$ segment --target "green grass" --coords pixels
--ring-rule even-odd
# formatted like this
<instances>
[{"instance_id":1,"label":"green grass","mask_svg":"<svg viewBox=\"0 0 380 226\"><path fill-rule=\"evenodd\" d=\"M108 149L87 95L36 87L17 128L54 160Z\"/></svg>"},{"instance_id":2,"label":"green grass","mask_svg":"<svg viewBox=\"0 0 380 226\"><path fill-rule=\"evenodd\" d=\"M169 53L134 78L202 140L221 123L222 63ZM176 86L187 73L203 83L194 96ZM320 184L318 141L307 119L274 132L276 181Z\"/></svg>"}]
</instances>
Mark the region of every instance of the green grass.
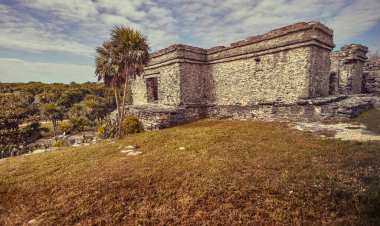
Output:
<instances>
[{"instance_id":1,"label":"green grass","mask_svg":"<svg viewBox=\"0 0 380 226\"><path fill-rule=\"evenodd\" d=\"M12 158L0 162L0 225L24 224L33 219L39 224L45 225L66 224L105 224L141 225L160 224L172 225L259 224L380 224L380 142L352 142L318 138L309 133L288 129L285 125L255 121L211 120L203 120L198 122L159 131L150 131L130 136L115 143L103 143L81 148L71 148L39 154ZM137 144L144 155L130 156L120 153L119 145ZM181 146L186 147L185 151L178 150Z\"/></svg>"}]
</instances>

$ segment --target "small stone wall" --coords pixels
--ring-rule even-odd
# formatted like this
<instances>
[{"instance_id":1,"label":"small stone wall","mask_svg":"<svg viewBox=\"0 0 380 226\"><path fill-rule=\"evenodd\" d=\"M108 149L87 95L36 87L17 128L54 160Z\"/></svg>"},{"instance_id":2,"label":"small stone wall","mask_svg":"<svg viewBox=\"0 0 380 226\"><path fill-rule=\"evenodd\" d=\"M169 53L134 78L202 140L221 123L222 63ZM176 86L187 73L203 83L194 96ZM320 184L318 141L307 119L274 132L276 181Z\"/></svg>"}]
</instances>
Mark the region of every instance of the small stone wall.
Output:
<instances>
[{"instance_id":1,"label":"small stone wall","mask_svg":"<svg viewBox=\"0 0 380 226\"><path fill-rule=\"evenodd\" d=\"M356 116L361 113L374 107L380 100L379 98L358 94L360 95L353 95L347 96L343 95L330 97L313 99L300 101L296 104L292 105L262 104L253 106L243 106L235 105L215 106L208 108L208 116L212 118L222 118L245 119L281 120L292 121L310 121L333 120L345 120Z\"/></svg>"},{"instance_id":2,"label":"small stone wall","mask_svg":"<svg viewBox=\"0 0 380 226\"><path fill-rule=\"evenodd\" d=\"M380 59L376 59L378 60L373 60L366 63L364 67L363 82L363 92L366 93L373 93L379 95L380 95Z\"/></svg>"},{"instance_id":3,"label":"small stone wall","mask_svg":"<svg viewBox=\"0 0 380 226\"><path fill-rule=\"evenodd\" d=\"M344 46L338 51L332 53L331 56L330 87L330 94L357 94L362 93L363 88L363 68L364 64L367 59L366 54L368 52L368 48L362 45L356 44L352 44Z\"/></svg>"},{"instance_id":4,"label":"small stone wall","mask_svg":"<svg viewBox=\"0 0 380 226\"><path fill-rule=\"evenodd\" d=\"M295 104L289 105L270 103L246 106L238 105L191 106L179 107L160 107L156 105L134 105L127 108L127 113L136 115L143 124L145 130L161 129L205 118L232 119L237 119L241 120L252 119L272 120L281 121L295 121L299 122L306 121L322 121L345 120L352 118L367 110L371 109L375 106L379 106L380 101L380 97L366 95L360 94L355 95L340 95L299 101Z\"/></svg>"},{"instance_id":5,"label":"small stone wall","mask_svg":"<svg viewBox=\"0 0 380 226\"><path fill-rule=\"evenodd\" d=\"M127 113L135 115L143 124L145 130L152 130L161 129L193 121L201 119L206 117L205 111L203 107L168 107L160 107L156 105L133 105L127 107Z\"/></svg>"}]
</instances>

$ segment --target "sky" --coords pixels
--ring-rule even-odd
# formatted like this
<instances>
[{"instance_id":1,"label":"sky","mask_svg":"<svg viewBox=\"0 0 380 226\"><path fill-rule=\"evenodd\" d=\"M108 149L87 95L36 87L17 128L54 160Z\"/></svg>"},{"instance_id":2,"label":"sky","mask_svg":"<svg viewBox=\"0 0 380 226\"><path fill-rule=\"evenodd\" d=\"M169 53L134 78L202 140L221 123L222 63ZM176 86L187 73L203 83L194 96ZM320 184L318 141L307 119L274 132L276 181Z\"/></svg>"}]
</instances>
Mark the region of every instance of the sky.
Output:
<instances>
[{"instance_id":1,"label":"sky","mask_svg":"<svg viewBox=\"0 0 380 226\"><path fill-rule=\"evenodd\" d=\"M186 44L198 47L209 48L222 45L227 46L231 43L253 35L263 34L272 30L298 22L320 21L334 30L334 41L338 50L343 44L357 43L366 45L373 51L380 50L380 0L193 0L173 0L169 1L159 0L0 0L0 82L19 82L40 81L48 83L59 82L67 83L74 81L79 83L89 81L96 82L94 60L96 47L109 38L110 30L116 25L125 25L139 30L148 36L149 41L152 52L176 43Z\"/></svg>"}]
</instances>

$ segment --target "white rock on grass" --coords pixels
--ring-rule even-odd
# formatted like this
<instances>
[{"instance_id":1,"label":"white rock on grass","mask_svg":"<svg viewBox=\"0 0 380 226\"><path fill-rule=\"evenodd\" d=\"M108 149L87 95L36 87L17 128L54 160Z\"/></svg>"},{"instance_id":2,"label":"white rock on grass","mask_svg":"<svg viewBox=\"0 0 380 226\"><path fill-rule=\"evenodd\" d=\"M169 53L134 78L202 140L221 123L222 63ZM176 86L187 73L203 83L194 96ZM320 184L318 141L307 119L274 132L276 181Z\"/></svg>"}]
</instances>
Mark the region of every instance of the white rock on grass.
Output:
<instances>
[{"instance_id":1,"label":"white rock on grass","mask_svg":"<svg viewBox=\"0 0 380 226\"><path fill-rule=\"evenodd\" d=\"M139 151L130 151L130 153L129 151L127 155L135 156L140 155L143 153Z\"/></svg>"},{"instance_id":2,"label":"white rock on grass","mask_svg":"<svg viewBox=\"0 0 380 226\"><path fill-rule=\"evenodd\" d=\"M182 151L185 150L187 149L184 147L181 147L178 149Z\"/></svg>"},{"instance_id":3,"label":"white rock on grass","mask_svg":"<svg viewBox=\"0 0 380 226\"><path fill-rule=\"evenodd\" d=\"M72 147L79 147L83 145L80 144L73 144Z\"/></svg>"},{"instance_id":4,"label":"white rock on grass","mask_svg":"<svg viewBox=\"0 0 380 226\"><path fill-rule=\"evenodd\" d=\"M29 220L28 223L30 225L36 225L38 223L37 220L33 219L31 220Z\"/></svg>"},{"instance_id":5,"label":"white rock on grass","mask_svg":"<svg viewBox=\"0 0 380 226\"><path fill-rule=\"evenodd\" d=\"M132 150L121 150L121 153L128 153L134 151Z\"/></svg>"},{"instance_id":6,"label":"white rock on grass","mask_svg":"<svg viewBox=\"0 0 380 226\"><path fill-rule=\"evenodd\" d=\"M33 151L32 154L36 154L46 152L46 149L37 149Z\"/></svg>"},{"instance_id":7,"label":"white rock on grass","mask_svg":"<svg viewBox=\"0 0 380 226\"><path fill-rule=\"evenodd\" d=\"M125 149L132 150L137 149L137 146L135 145L129 145L125 147L127 148Z\"/></svg>"}]
</instances>

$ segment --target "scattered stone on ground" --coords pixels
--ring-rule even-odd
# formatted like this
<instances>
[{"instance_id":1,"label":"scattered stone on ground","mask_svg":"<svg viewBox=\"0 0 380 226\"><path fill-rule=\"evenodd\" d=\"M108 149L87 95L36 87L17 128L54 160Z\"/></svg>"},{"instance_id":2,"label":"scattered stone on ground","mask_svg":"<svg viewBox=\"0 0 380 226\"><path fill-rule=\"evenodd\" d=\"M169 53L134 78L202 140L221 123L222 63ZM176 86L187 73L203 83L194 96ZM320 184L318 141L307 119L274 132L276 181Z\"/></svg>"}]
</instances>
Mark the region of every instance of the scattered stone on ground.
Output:
<instances>
[{"instance_id":1,"label":"scattered stone on ground","mask_svg":"<svg viewBox=\"0 0 380 226\"><path fill-rule=\"evenodd\" d=\"M139 148L135 145L129 145L125 147L127 148L125 149L132 150Z\"/></svg>"},{"instance_id":2,"label":"scattered stone on ground","mask_svg":"<svg viewBox=\"0 0 380 226\"><path fill-rule=\"evenodd\" d=\"M83 145L79 144L76 143L71 146L73 147L81 147Z\"/></svg>"},{"instance_id":3,"label":"scattered stone on ground","mask_svg":"<svg viewBox=\"0 0 380 226\"><path fill-rule=\"evenodd\" d=\"M32 225L36 225L38 223L37 220L33 219L31 220L30 221L29 219L28 224Z\"/></svg>"},{"instance_id":4,"label":"scattered stone on ground","mask_svg":"<svg viewBox=\"0 0 380 226\"><path fill-rule=\"evenodd\" d=\"M136 148L137 150L138 146L136 145L129 145L124 148L126 149L121 150L121 153L128 153L128 155L139 155L143 153L139 151L135 151ZM122 146L118 147L121 148L121 147Z\"/></svg>"},{"instance_id":5,"label":"scattered stone on ground","mask_svg":"<svg viewBox=\"0 0 380 226\"><path fill-rule=\"evenodd\" d=\"M187 149L184 147L180 147L179 150L182 150L180 151L185 150Z\"/></svg>"},{"instance_id":6,"label":"scattered stone on ground","mask_svg":"<svg viewBox=\"0 0 380 226\"><path fill-rule=\"evenodd\" d=\"M32 154L36 154L45 152L48 150L44 149L37 149L33 151Z\"/></svg>"},{"instance_id":7,"label":"scattered stone on ground","mask_svg":"<svg viewBox=\"0 0 380 226\"><path fill-rule=\"evenodd\" d=\"M134 151L132 150L121 150L121 153L128 153Z\"/></svg>"},{"instance_id":8,"label":"scattered stone on ground","mask_svg":"<svg viewBox=\"0 0 380 226\"><path fill-rule=\"evenodd\" d=\"M366 126L362 124L345 123L329 124L324 124L320 122L297 122L291 124L291 127L301 131L308 131L317 133L323 131L328 131L336 133L332 137L332 138L344 140L369 141L373 141L378 140L380 141L380 135L367 130ZM327 136L321 135L323 138Z\"/></svg>"},{"instance_id":9,"label":"scattered stone on ground","mask_svg":"<svg viewBox=\"0 0 380 226\"><path fill-rule=\"evenodd\" d=\"M135 156L140 155L143 153L139 151L130 151L126 154L128 155Z\"/></svg>"}]
</instances>

